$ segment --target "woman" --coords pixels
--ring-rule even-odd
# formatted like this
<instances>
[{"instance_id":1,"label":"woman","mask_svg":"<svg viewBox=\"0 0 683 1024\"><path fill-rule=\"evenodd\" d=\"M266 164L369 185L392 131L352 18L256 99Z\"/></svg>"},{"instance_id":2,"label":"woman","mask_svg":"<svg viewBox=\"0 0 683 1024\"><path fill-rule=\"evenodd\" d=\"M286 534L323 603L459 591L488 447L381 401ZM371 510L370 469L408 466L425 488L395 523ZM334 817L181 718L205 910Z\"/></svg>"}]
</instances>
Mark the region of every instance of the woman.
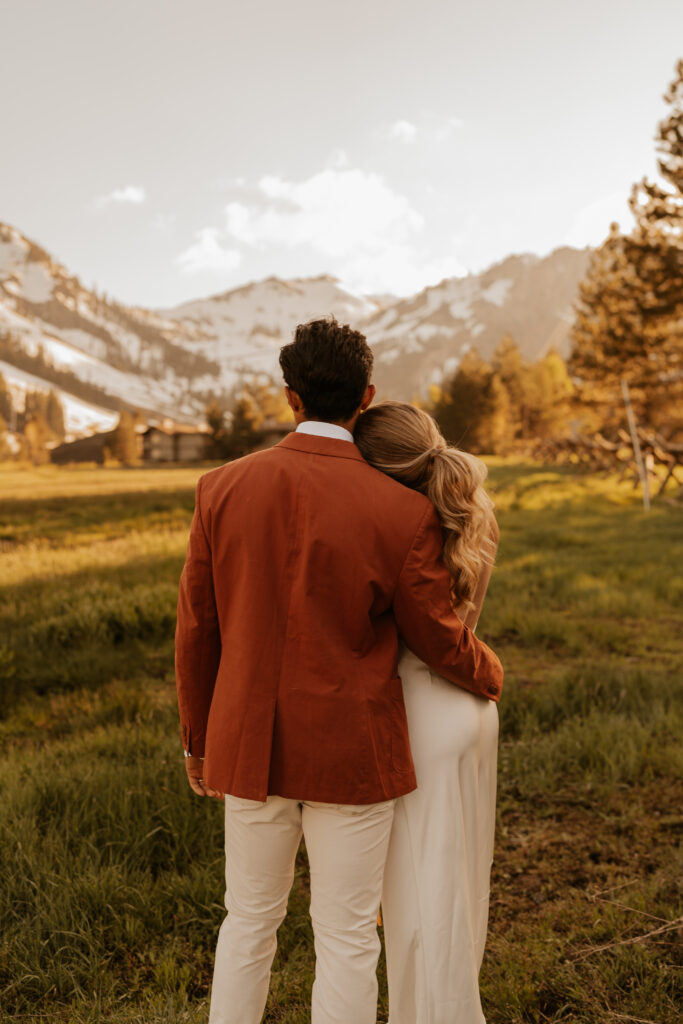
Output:
<instances>
[{"instance_id":1,"label":"woman","mask_svg":"<svg viewBox=\"0 0 683 1024\"><path fill-rule=\"evenodd\" d=\"M456 686L434 673L408 649L402 648L399 662L418 789L397 801L384 881L382 905L389 991L390 1024L484 1024L479 994L478 979L486 937L495 816L498 721L497 705ZM367 462L430 498L441 520L444 534L443 559L452 576L452 600L465 623L474 630L480 613L499 538L491 501L482 487L487 471L481 460L447 445L432 418L412 405L386 401L363 413L356 428L355 440Z\"/></svg>"}]
</instances>

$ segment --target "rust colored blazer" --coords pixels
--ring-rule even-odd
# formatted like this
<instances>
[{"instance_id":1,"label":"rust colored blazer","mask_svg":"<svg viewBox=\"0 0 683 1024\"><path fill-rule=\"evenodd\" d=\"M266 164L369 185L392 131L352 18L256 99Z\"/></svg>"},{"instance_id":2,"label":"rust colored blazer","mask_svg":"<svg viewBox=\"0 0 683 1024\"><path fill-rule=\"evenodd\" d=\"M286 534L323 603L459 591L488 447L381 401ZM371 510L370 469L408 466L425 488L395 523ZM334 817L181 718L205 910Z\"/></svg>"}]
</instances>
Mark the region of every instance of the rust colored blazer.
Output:
<instances>
[{"instance_id":1,"label":"rust colored blazer","mask_svg":"<svg viewBox=\"0 0 683 1024\"><path fill-rule=\"evenodd\" d=\"M364 805L397 797L416 788L400 680L397 674L398 630L416 655L457 685L498 701L504 676L497 656L466 627L450 607L448 574L441 561L442 530L431 502L368 465L351 442L294 432L272 449L252 454L207 473L199 479L186 559L180 582L176 639L176 676L183 745L192 754L203 757L206 784L224 793L263 801L269 793L299 799Z\"/></svg>"}]
</instances>

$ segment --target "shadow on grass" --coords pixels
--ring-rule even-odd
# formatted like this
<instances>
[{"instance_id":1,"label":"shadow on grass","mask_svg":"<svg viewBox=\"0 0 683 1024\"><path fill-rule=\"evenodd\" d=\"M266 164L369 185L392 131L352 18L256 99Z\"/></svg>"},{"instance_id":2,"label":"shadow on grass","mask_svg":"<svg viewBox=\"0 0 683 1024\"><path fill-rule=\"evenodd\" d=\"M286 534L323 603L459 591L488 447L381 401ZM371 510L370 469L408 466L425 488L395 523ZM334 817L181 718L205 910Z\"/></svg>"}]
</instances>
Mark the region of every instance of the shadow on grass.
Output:
<instances>
[{"instance_id":1,"label":"shadow on grass","mask_svg":"<svg viewBox=\"0 0 683 1024\"><path fill-rule=\"evenodd\" d=\"M144 557L122 567L98 567L96 571L81 570L53 581L30 581L1 591L0 636L0 714L4 717L18 704L30 698L30 693L43 694L68 690L83 686L91 688L131 672L145 659L147 648L163 643L169 646L168 669L173 665L172 643L175 629L178 582L182 568L182 557L165 555Z\"/></svg>"},{"instance_id":2,"label":"shadow on grass","mask_svg":"<svg viewBox=\"0 0 683 1024\"><path fill-rule=\"evenodd\" d=\"M194 505L195 492L192 487L178 490L123 491L112 494L61 497L4 499L0 501L0 539L5 545L24 543L31 540L66 541L73 534L93 533L120 536L127 529L149 529L160 524L189 524Z\"/></svg>"}]
</instances>

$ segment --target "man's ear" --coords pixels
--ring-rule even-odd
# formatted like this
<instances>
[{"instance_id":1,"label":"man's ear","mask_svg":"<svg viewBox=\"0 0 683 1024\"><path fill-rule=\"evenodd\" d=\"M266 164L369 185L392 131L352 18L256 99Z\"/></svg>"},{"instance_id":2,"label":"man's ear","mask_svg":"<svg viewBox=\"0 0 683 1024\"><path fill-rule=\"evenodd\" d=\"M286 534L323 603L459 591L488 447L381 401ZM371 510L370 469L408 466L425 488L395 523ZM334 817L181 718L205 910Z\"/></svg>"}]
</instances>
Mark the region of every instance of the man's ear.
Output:
<instances>
[{"instance_id":1,"label":"man's ear","mask_svg":"<svg viewBox=\"0 0 683 1024\"><path fill-rule=\"evenodd\" d=\"M285 393L288 404L294 413L304 413L303 404L298 393L287 386L284 387Z\"/></svg>"},{"instance_id":2,"label":"man's ear","mask_svg":"<svg viewBox=\"0 0 683 1024\"><path fill-rule=\"evenodd\" d=\"M369 407L372 402L374 398L376 393L376 389L374 385L370 384L367 388L362 401L360 408L361 412L363 412Z\"/></svg>"}]
</instances>

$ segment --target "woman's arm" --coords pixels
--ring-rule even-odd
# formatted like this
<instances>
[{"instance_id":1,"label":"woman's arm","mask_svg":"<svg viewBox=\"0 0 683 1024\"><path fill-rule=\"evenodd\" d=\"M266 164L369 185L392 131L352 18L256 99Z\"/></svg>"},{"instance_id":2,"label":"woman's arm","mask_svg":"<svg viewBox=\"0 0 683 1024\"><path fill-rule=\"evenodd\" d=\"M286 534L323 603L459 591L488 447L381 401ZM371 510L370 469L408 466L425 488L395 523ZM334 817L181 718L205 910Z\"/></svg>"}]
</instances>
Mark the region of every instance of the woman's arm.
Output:
<instances>
[{"instance_id":1,"label":"woman's arm","mask_svg":"<svg viewBox=\"0 0 683 1024\"><path fill-rule=\"evenodd\" d=\"M441 524L432 503L428 504L402 568L393 598L393 611L399 631L409 648L427 665L454 684L492 700L499 700L503 682L503 669L495 653L474 635L453 610L450 598L450 575L442 560L443 538Z\"/></svg>"}]
</instances>

